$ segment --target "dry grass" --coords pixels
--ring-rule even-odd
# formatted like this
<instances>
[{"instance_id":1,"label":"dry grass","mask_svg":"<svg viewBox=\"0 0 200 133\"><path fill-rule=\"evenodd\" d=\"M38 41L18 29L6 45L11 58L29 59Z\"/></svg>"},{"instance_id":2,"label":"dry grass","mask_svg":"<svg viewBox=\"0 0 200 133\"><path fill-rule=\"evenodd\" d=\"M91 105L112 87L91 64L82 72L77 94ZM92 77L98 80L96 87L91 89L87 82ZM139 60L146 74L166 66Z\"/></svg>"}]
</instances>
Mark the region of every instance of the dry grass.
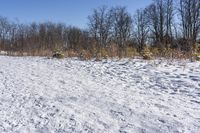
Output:
<instances>
[{"instance_id":1,"label":"dry grass","mask_svg":"<svg viewBox=\"0 0 200 133\"><path fill-rule=\"evenodd\" d=\"M142 59L148 60L152 59L152 53L148 47L145 47L141 53L141 56L144 58Z\"/></svg>"},{"instance_id":2,"label":"dry grass","mask_svg":"<svg viewBox=\"0 0 200 133\"><path fill-rule=\"evenodd\" d=\"M71 49L66 51L65 50L64 55L67 57L78 57L78 54L75 50Z\"/></svg>"},{"instance_id":3,"label":"dry grass","mask_svg":"<svg viewBox=\"0 0 200 133\"><path fill-rule=\"evenodd\" d=\"M11 56L43 56L47 57L52 55L52 51L48 50L41 50L39 51L8 51L6 55Z\"/></svg>"},{"instance_id":4,"label":"dry grass","mask_svg":"<svg viewBox=\"0 0 200 133\"><path fill-rule=\"evenodd\" d=\"M83 49L79 51L76 51L72 49L65 51L63 53L65 57L78 57L82 59L83 60L88 60L92 58L96 58L98 60L117 57L122 58L132 58L136 57L141 56L145 59L149 59L152 57L157 58L162 57L168 59L189 59L194 60L192 59L199 60L200 54L200 49L199 47L195 47L195 50L190 51L186 52L174 49L170 49L170 48L162 50L160 50L157 48L148 48L148 51L145 52L145 50L142 51L142 54L139 54L136 49L132 47L128 47L124 49L120 56L119 55L119 51L117 46L113 45L111 45L111 47L106 48L102 48L97 54L96 50L97 51L96 49L86 50ZM49 50L38 50L36 51L18 51L13 52L9 51L10 52L4 52L7 53L3 55L16 56L39 56L52 57L53 55L53 51ZM151 55L146 55L149 53L151 53Z\"/></svg>"}]
</instances>

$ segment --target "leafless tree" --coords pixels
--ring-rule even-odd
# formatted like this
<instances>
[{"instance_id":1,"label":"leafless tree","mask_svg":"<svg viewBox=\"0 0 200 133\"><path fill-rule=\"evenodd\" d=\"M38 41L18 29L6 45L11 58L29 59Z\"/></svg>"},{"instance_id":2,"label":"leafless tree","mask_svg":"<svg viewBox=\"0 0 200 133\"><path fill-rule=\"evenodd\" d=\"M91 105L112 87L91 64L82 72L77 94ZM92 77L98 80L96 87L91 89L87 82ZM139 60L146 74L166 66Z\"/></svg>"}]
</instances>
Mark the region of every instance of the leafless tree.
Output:
<instances>
[{"instance_id":1,"label":"leafless tree","mask_svg":"<svg viewBox=\"0 0 200 133\"><path fill-rule=\"evenodd\" d=\"M69 27L68 30L68 35L67 33L68 39L68 47L69 49L73 49L77 51L80 50L80 46L82 42L81 43L82 32L79 28L73 27Z\"/></svg>"},{"instance_id":2,"label":"leafless tree","mask_svg":"<svg viewBox=\"0 0 200 133\"><path fill-rule=\"evenodd\" d=\"M198 35L200 31L200 1L198 0L180 0L180 6L179 11L181 18L182 31L183 37L186 41L187 45L190 45L187 47L191 47L197 40Z\"/></svg>"},{"instance_id":3,"label":"leafless tree","mask_svg":"<svg viewBox=\"0 0 200 133\"><path fill-rule=\"evenodd\" d=\"M160 40L159 37L160 39L159 28L159 17L158 17L159 15L157 11L157 8L155 4L152 4L150 5L146 8L147 14L148 12L147 16L148 14L148 19L150 30L150 36L149 36L152 41L152 44L157 47L160 47L160 43L159 45Z\"/></svg>"},{"instance_id":4,"label":"leafless tree","mask_svg":"<svg viewBox=\"0 0 200 133\"><path fill-rule=\"evenodd\" d=\"M136 11L136 15L134 17L134 35L136 38L138 46L139 51L141 51L144 47L147 41L149 29L148 20L146 15L146 13L147 15L146 10L140 9Z\"/></svg>"},{"instance_id":5,"label":"leafless tree","mask_svg":"<svg viewBox=\"0 0 200 133\"><path fill-rule=\"evenodd\" d=\"M132 22L132 18L130 14L128 12L126 8L127 7L117 7L112 9L114 19L113 23L114 23L113 29L114 40L118 46L120 54L119 52L120 57L123 51L126 51L123 49L125 49L127 42L128 41L129 41L131 36Z\"/></svg>"},{"instance_id":6,"label":"leafless tree","mask_svg":"<svg viewBox=\"0 0 200 133\"><path fill-rule=\"evenodd\" d=\"M111 32L112 24L112 15L108 9L104 6L94 10L92 15L89 16L89 25L88 23L90 33L91 35L95 40L97 44L97 52L99 52L101 48L108 46L108 45L110 41Z\"/></svg>"},{"instance_id":7,"label":"leafless tree","mask_svg":"<svg viewBox=\"0 0 200 133\"><path fill-rule=\"evenodd\" d=\"M173 42L173 38L172 40L173 36L173 32L172 28L173 30L174 16L174 1L172 0L165 0L165 6L166 10L165 15L166 13L165 17L166 15L165 19L166 18L165 24L166 28L165 36L166 44L172 44Z\"/></svg>"},{"instance_id":8,"label":"leafless tree","mask_svg":"<svg viewBox=\"0 0 200 133\"><path fill-rule=\"evenodd\" d=\"M6 49L7 45L6 45L8 42L8 40L10 36L10 32L9 31L11 30L11 26L8 20L6 20L8 19L4 17L0 17L0 48L5 49Z\"/></svg>"}]
</instances>

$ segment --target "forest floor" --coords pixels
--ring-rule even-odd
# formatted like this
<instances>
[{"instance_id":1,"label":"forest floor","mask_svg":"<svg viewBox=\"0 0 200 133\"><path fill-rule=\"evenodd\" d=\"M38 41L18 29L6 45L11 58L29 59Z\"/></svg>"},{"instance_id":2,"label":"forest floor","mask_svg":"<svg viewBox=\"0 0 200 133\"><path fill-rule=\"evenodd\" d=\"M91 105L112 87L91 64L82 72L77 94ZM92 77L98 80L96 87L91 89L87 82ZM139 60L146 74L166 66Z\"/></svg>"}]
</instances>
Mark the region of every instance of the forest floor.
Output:
<instances>
[{"instance_id":1,"label":"forest floor","mask_svg":"<svg viewBox=\"0 0 200 133\"><path fill-rule=\"evenodd\" d=\"M101 133L105 132L114 133L120 132L137 133L156 133L160 132L193 133L199 133L200 129L200 62L191 62L188 60L169 60L159 59L147 61L140 59L110 59L97 62L93 60L83 61L73 58L68 58L60 60L54 59L49 59L42 57L16 57L0 56L0 132L18 132L22 133L35 132L43 133L54 132L76 132Z\"/></svg>"}]
</instances>

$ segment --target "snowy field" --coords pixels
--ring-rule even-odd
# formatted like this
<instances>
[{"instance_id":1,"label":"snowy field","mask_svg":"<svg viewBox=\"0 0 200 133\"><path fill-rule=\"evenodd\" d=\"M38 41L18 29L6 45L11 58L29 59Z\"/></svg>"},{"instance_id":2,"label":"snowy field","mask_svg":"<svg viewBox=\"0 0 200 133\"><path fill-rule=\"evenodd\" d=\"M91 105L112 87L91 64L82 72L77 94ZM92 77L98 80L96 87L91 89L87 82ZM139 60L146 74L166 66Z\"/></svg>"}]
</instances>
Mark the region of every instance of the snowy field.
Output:
<instances>
[{"instance_id":1,"label":"snowy field","mask_svg":"<svg viewBox=\"0 0 200 133\"><path fill-rule=\"evenodd\" d=\"M0 132L10 132L27 133L31 132L42 133L60 132L61 133L65 132L69 133L73 132L84 133L140 133L200 133L200 62L178 61L163 61L159 60L151 61L146 61L138 59L106 60L98 62L92 61L81 61L77 59L68 59L60 60L35 57L12 57L0 56Z\"/></svg>"}]
</instances>

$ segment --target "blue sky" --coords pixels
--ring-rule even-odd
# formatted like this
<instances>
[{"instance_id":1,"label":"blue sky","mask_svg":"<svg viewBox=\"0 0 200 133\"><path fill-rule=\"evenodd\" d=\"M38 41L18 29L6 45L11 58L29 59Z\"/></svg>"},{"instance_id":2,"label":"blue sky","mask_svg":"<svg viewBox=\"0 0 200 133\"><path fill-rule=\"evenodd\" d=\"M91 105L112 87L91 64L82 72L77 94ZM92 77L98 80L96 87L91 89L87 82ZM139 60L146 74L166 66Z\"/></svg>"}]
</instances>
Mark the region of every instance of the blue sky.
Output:
<instances>
[{"instance_id":1,"label":"blue sky","mask_svg":"<svg viewBox=\"0 0 200 133\"><path fill-rule=\"evenodd\" d=\"M142 8L151 3L151 0L0 0L0 15L6 17L10 20L15 20L16 18L22 23L29 23L34 21L37 22L51 21L54 22L62 22L67 24L68 25L79 26L77 27L85 28L87 25L87 16L91 14L93 9L99 7L103 5L105 5L109 7L116 6L126 6L128 10L132 15L136 9Z\"/></svg>"}]
</instances>

